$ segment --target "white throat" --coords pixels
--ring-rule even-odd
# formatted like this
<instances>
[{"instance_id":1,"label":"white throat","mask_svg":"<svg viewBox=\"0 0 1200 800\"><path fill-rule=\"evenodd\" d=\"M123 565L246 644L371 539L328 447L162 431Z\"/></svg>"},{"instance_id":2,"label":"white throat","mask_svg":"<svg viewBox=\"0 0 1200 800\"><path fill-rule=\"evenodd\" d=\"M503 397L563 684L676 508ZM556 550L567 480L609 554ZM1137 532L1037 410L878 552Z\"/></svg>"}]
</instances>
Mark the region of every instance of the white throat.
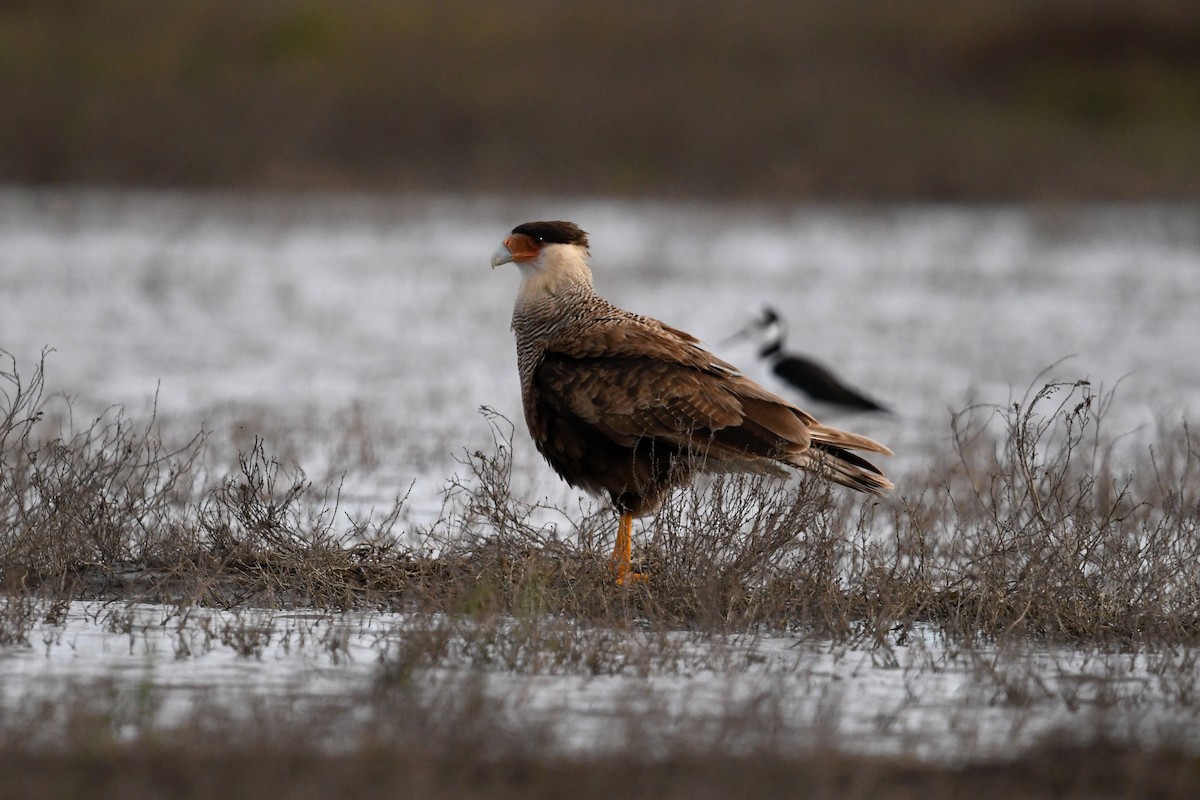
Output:
<instances>
[{"instance_id":1,"label":"white throat","mask_svg":"<svg viewBox=\"0 0 1200 800\"><path fill-rule=\"evenodd\" d=\"M587 249L576 245L551 244L544 246L538 258L528 261L517 262L522 278L516 304L518 307L531 302L541 302L567 294L578 294L581 289L591 292L592 277L588 262Z\"/></svg>"}]
</instances>

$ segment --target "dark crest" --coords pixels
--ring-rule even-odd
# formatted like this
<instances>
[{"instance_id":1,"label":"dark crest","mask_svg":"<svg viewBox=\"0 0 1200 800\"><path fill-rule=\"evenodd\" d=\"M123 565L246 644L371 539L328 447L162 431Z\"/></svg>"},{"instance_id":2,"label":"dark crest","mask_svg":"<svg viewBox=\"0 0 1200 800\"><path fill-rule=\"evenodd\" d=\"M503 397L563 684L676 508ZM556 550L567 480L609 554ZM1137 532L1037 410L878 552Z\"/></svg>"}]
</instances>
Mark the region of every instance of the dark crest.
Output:
<instances>
[{"instance_id":1,"label":"dark crest","mask_svg":"<svg viewBox=\"0 0 1200 800\"><path fill-rule=\"evenodd\" d=\"M566 221L540 221L525 223L514 228L512 233L528 235L540 244L565 244L578 245L586 248L588 244L587 234L574 223Z\"/></svg>"}]
</instances>

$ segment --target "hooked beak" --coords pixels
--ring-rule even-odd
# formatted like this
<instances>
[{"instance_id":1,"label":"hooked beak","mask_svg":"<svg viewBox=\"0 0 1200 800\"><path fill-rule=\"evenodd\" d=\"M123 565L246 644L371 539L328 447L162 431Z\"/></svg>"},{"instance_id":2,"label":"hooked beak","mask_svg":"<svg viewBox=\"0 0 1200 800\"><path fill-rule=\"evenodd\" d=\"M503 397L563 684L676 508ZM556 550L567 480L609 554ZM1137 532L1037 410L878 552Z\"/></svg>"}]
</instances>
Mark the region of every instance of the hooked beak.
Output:
<instances>
[{"instance_id":1,"label":"hooked beak","mask_svg":"<svg viewBox=\"0 0 1200 800\"><path fill-rule=\"evenodd\" d=\"M505 263L527 261L536 259L540 253L541 245L527 235L514 233L505 238L500 246L493 254L491 258L491 264L493 268Z\"/></svg>"},{"instance_id":2,"label":"hooked beak","mask_svg":"<svg viewBox=\"0 0 1200 800\"><path fill-rule=\"evenodd\" d=\"M502 243L492 254L490 263L493 269L499 265L511 262L513 259L513 254L506 245Z\"/></svg>"}]
</instances>

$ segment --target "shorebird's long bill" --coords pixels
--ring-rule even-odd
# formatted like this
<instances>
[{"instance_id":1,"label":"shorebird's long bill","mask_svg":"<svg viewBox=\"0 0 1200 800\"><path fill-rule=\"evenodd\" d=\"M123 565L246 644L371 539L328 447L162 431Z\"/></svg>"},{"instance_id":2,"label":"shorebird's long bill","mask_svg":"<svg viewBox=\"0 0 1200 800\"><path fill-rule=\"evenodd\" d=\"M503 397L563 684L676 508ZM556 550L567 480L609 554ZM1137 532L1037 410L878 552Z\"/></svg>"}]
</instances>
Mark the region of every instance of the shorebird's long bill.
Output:
<instances>
[{"instance_id":1,"label":"shorebird's long bill","mask_svg":"<svg viewBox=\"0 0 1200 800\"><path fill-rule=\"evenodd\" d=\"M719 346L726 346L742 340L749 337L755 331L755 325L752 323L719 342Z\"/></svg>"}]
</instances>

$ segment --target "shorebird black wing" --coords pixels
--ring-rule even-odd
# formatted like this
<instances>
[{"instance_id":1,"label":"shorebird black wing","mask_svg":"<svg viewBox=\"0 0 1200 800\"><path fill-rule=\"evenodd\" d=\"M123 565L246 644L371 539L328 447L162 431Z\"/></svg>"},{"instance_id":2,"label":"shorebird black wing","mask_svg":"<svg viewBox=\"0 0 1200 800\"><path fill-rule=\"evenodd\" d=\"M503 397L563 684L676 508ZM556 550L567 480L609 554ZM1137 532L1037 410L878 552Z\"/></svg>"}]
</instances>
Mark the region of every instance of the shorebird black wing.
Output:
<instances>
[{"instance_id":1,"label":"shorebird black wing","mask_svg":"<svg viewBox=\"0 0 1200 800\"><path fill-rule=\"evenodd\" d=\"M857 410L889 412L887 407L841 381L832 371L816 361L795 355L786 355L773 364L773 372L780 378L814 400Z\"/></svg>"}]
</instances>

